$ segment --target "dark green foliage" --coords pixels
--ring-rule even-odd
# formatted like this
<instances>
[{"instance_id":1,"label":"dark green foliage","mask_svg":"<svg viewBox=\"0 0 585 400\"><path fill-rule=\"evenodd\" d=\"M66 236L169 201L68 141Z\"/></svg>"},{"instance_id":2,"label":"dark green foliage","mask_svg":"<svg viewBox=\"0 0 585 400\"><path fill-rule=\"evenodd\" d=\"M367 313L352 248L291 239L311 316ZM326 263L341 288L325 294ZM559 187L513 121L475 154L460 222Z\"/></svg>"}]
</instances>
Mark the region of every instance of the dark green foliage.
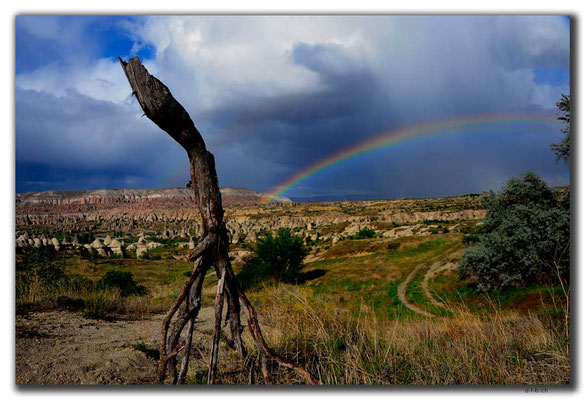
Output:
<instances>
[{"instance_id":1,"label":"dark green foliage","mask_svg":"<svg viewBox=\"0 0 585 400\"><path fill-rule=\"evenodd\" d=\"M471 234L465 235L462 239L462 243L467 246L475 244L479 242L479 238L478 234L474 233L469 233Z\"/></svg>"},{"instance_id":2,"label":"dark green foliage","mask_svg":"<svg viewBox=\"0 0 585 400\"><path fill-rule=\"evenodd\" d=\"M31 277L35 275L46 288L53 288L68 283L68 277L66 273L64 256L59 257L57 253L52 246L43 246L38 248L33 247L24 252L21 261L16 263L16 270L22 273L18 277L22 277L25 273Z\"/></svg>"},{"instance_id":3,"label":"dark green foliage","mask_svg":"<svg viewBox=\"0 0 585 400\"><path fill-rule=\"evenodd\" d=\"M294 283L298 281L300 276L300 271L303 266L303 261L308 253L302 238L291 233L290 229L280 229L275 237L270 232L266 232L260 235L255 252L256 256L254 260L247 263L237 276L243 287L248 287L253 286L266 279L290 283Z\"/></svg>"},{"instance_id":4,"label":"dark green foliage","mask_svg":"<svg viewBox=\"0 0 585 400\"><path fill-rule=\"evenodd\" d=\"M141 296L146 294L146 289L143 285L138 285L136 281L134 281L132 273L125 271L114 270L106 272L97 284L97 289L115 288L119 288L122 296L136 295Z\"/></svg>"},{"instance_id":5,"label":"dark green foliage","mask_svg":"<svg viewBox=\"0 0 585 400\"><path fill-rule=\"evenodd\" d=\"M551 147L557 156L557 159L561 159L567 162L570 158L570 143L571 139L570 124L570 110L571 108L570 95L562 94L560 100L555 104L561 113L561 116L557 118L562 121L566 124L562 131L565 135L565 136L560 142L551 144Z\"/></svg>"},{"instance_id":6,"label":"dark green foliage","mask_svg":"<svg viewBox=\"0 0 585 400\"><path fill-rule=\"evenodd\" d=\"M372 229L366 227L361 229L357 232L355 238L358 239L373 238L375 235L375 231Z\"/></svg>"},{"instance_id":7,"label":"dark green foliage","mask_svg":"<svg viewBox=\"0 0 585 400\"><path fill-rule=\"evenodd\" d=\"M35 270L35 274L43 284L47 287L57 287L64 284L68 284L68 277L66 273L65 266L64 262L60 260L55 260L57 261L40 266Z\"/></svg>"},{"instance_id":8,"label":"dark green foliage","mask_svg":"<svg viewBox=\"0 0 585 400\"><path fill-rule=\"evenodd\" d=\"M460 277L476 279L479 290L486 290L544 284L549 285L558 284L561 278L565 284L569 281L570 225L570 213L569 192L558 196L535 174L528 172L518 179L510 179L499 194L492 192L484 198L484 204L488 211L484 224L478 231L478 245L465 250L460 266Z\"/></svg>"},{"instance_id":9,"label":"dark green foliage","mask_svg":"<svg viewBox=\"0 0 585 400\"><path fill-rule=\"evenodd\" d=\"M28 271L36 269L46 264L54 262L57 258L57 253L53 246L42 246L40 247L32 247L27 249L23 254L20 262L16 261L16 269L19 271Z\"/></svg>"},{"instance_id":10,"label":"dark green foliage","mask_svg":"<svg viewBox=\"0 0 585 400\"><path fill-rule=\"evenodd\" d=\"M387 248L389 249L387 250L393 251L397 250L400 246L400 243L395 241L391 241L390 243L389 241Z\"/></svg>"},{"instance_id":11,"label":"dark green foliage","mask_svg":"<svg viewBox=\"0 0 585 400\"><path fill-rule=\"evenodd\" d=\"M95 240L94 234L90 232L88 233L82 233L77 235L77 238L80 244L89 244Z\"/></svg>"}]
</instances>

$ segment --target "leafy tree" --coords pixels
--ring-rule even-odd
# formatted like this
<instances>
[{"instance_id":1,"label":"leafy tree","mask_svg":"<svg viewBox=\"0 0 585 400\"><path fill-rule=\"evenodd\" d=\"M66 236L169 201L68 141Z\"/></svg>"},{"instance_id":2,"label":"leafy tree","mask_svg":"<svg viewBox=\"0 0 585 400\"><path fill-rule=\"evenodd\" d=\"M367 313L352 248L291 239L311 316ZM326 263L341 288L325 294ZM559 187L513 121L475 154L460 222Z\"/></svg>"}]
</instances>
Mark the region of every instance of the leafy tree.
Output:
<instances>
[{"instance_id":1,"label":"leafy tree","mask_svg":"<svg viewBox=\"0 0 585 400\"><path fill-rule=\"evenodd\" d=\"M499 194L492 192L484 198L484 205L488 209L488 213L478 234L478 245L465 249L459 269L461 278L471 278L477 281L479 290L488 290L536 284L544 284L569 283L570 224L570 206L568 193L560 194L554 192L535 174L530 172L517 179L510 179Z\"/></svg>"},{"instance_id":2,"label":"leafy tree","mask_svg":"<svg viewBox=\"0 0 585 400\"><path fill-rule=\"evenodd\" d=\"M48 264L53 263L57 260L57 253L53 246L43 246L39 247L33 247L29 248L25 251L20 259L16 261L16 269L19 271L25 271L37 269L43 266Z\"/></svg>"},{"instance_id":3,"label":"leafy tree","mask_svg":"<svg viewBox=\"0 0 585 400\"><path fill-rule=\"evenodd\" d=\"M87 233L82 233L77 235L77 238L80 244L89 244L95 240L95 237L93 233L89 232Z\"/></svg>"},{"instance_id":4,"label":"leafy tree","mask_svg":"<svg viewBox=\"0 0 585 400\"><path fill-rule=\"evenodd\" d=\"M16 268L20 275L16 278L24 278L23 273L27 274L30 276L36 276L39 281L47 288L53 288L68 283L69 278L66 272L65 259L63 256L59 256L52 246L42 246L37 248L35 247L28 249L23 255L20 261L16 263Z\"/></svg>"},{"instance_id":5,"label":"leafy tree","mask_svg":"<svg viewBox=\"0 0 585 400\"><path fill-rule=\"evenodd\" d=\"M283 282L292 283L297 282L300 276L300 271L303 266L303 261L308 252L301 237L293 234L290 229L280 229L274 237L271 232L266 232L260 235L255 252L256 257L244 267L238 275L238 277L243 287L249 287L267 279L272 279Z\"/></svg>"},{"instance_id":6,"label":"leafy tree","mask_svg":"<svg viewBox=\"0 0 585 400\"><path fill-rule=\"evenodd\" d=\"M114 270L105 273L103 277L98 281L97 286L98 289L115 288L119 288L122 296L136 295L141 296L146 294L147 290L144 286L140 285L135 281L131 272Z\"/></svg>"},{"instance_id":7,"label":"leafy tree","mask_svg":"<svg viewBox=\"0 0 585 400\"><path fill-rule=\"evenodd\" d=\"M375 231L372 229L365 227L358 231L356 235L356 239L362 239L369 238L373 238L375 234Z\"/></svg>"},{"instance_id":8,"label":"leafy tree","mask_svg":"<svg viewBox=\"0 0 585 400\"><path fill-rule=\"evenodd\" d=\"M571 107L570 102L570 95L562 94L560 100L556 104L557 108L561 111L561 115L558 119L565 122L565 126L561 131L566 135L560 142L551 144L551 147L557 156L557 159L563 159L566 163L570 158L570 142L571 138L570 123L570 111Z\"/></svg>"}]
</instances>

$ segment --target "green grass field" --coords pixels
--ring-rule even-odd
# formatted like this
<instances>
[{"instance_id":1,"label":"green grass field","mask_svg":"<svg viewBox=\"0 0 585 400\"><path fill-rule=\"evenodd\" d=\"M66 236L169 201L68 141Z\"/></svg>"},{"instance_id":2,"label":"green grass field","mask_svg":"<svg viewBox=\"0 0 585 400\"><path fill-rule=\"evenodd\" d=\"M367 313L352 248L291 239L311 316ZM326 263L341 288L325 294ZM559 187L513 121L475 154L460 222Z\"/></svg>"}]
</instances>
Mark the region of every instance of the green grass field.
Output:
<instances>
[{"instance_id":1,"label":"green grass field","mask_svg":"<svg viewBox=\"0 0 585 400\"><path fill-rule=\"evenodd\" d=\"M268 341L279 353L313 371L327 384L549 384L567 383L569 378L568 333L565 329L565 302L561 288L531 287L484 294L474 292L472 283L459 281L456 270L444 271L429 279L429 290L442 307L432 304L421 288L425 273L434 263L459 262L463 248L461 233L439 233L426 236L408 236L393 240L378 238L321 243L321 259L305 263L299 284L275 284L269 282L249 290L247 294L256 307ZM19 278L26 274L17 271L17 312L52 309L64 306L58 298L83 299L88 316L116 318L146 318L152 313L165 312L178 295L192 268L191 264L174 256L185 256L188 249L179 249L171 243L150 252L150 259L102 258L93 265L76 254L64 257L67 273L97 281L108 271L130 271L137 283L147 288L148 295L123 297L114 291L103 293L87 287L68 287L44 288L32 281L18 290ZM422 266L406 285L406 301L433 316L424 316L406 307L398 295L398 288L417 266ZM205 281L203 306L212 305L217 280L211 269ZM289 371L275 368L278 383L300 383L297 377ZM223 383L239 383L243 376L225 373ZM195 369L187 382L198 383L205 374ZM392 241L400 244L392 250L387 246ZM243 266L237 262L234 266L236 272Z\"/></svg>"}]
</instances>

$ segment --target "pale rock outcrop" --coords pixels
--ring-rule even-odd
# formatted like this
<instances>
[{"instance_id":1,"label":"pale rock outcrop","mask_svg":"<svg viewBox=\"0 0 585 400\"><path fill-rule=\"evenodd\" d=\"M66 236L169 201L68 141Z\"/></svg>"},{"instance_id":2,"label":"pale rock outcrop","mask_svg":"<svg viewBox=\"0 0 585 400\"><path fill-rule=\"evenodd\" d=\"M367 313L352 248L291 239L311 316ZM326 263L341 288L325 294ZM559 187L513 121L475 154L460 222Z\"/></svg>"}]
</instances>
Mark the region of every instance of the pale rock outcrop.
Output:
<instances>
[{"instance_id":1,"label":"pale rock outcrop","mask_svg":"<svg viewBox=\"0 0 585 400\"><path fill-rule=\"evenodd\" d=\"M124 251L123 244L115 238L110 241L109 246L112 252L117 255L122 256L124 256Z\"/></svg>"},{"instance_id":2,"label":"pale rock outcrop","mask_svg":"<svg viewBox=\"0 0 585 400\"><path fill-rule=\"evenodd\" d=\"M255 242L257 241L257 237L256 233L252 231L246 237L246 242Z\"/></svg>"},{"instance_id":3,"label":"pale rock outcrop","mask_svg":"<svg viewBox=\"0 0 585 400\"><path fill-rule=\"evenodd\" d=\"M136 257L139 258L143 257L148 255L148 248L145 246L137 246L136 249Z\"/></svg>"},{"instance_id":4,"label":"pale rock outcrop","mask_svg":"<svg viewBox=\"0 0 585 400\"><path fill-rule=\"evenodd\" d=\"M390 230L385 232L381 235L385 238L392 238L396 237L396 231L394 230Z\"/></svg>"},{"instance_id":5,"label":"pale rock outcrop","mask_svg":"<svg viewBox=\"0 0 585 400\"><path fill-rule=\"evenodd\" d=\"M105 258L108 254L107 253L107 249L102 243L99 239L96 238L90 245L100 256L104 256Z\"/></svg>"},{"instance_id":6,"label":"pale rock outcrop","mask_svg":"<svg viewBox=\"0 0 585 400\"><path fill-rule=\"evenodd\" d=\"M53 237L51 240L51 243L54 247L56 251L59 251L61 248L61 244L57 238Z\"/></svg>"},{"instance_id":7,"label":"pale rock outcrop","mask_svg":"<svg viewBox=\"0 0 585 400\"><path fill-rule=\"evenodd\" d=\"M109 247L112 241L112 239L109 234L108 236L107 234L106 238L105 238L103 243L104 245Z\"/></svg>"}]
</instances>

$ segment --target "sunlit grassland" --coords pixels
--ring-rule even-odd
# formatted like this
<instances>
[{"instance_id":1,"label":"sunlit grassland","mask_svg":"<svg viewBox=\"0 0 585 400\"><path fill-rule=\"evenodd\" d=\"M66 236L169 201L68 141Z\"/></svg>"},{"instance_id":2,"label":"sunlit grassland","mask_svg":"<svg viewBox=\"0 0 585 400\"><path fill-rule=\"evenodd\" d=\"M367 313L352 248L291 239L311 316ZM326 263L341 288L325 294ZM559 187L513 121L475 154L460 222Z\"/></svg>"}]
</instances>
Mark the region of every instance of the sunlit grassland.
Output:
<instances>
[{"instance_id":1,"label":"sunlit grassland","mask_svg":"<svg viewBox=\"0 0 585 400\"><path fill-rule=\"evenodd\" d=\"M398 239L377 238L357 240L346 239L328 247L320 260L307 262L302 270L303 279L297 285L266 283L248 290L247 295L257 308L267 341L281 355L308 368L327 384L561 384L569 381L568 334L563 329L562 291L558 288L531 287L484 294L474 291L471 283L459 280L455 270L440 273L429 281L429 288L436 300L445 302L446 310L432 305L422 291L421 285L426 269L422 268L407 285L406 294L407 300L437 317L425 317L406 308L397 295L398 287L416 266L459 261L462 252L461 233L453 233L422 236L409 236ZM18 303L59 307L58 297L82 298L98 316L113 312L117 317L148 318L151 313L165 312L178 295L193 266L182 258L189 250L164 245L151 253L151 259L103 258L92 264L87 260L72 254L66 257L67 272L97 281L107 272L115 270L132 272L134 279L149 290L147 295L122 298L116 291L97 292L82 288L63 287L50 291L37 287ZM239 372L236 356L224 355L231 360L219 374L221 383L246 383L246 374ZM217 281L212 267L206 278L203 293L203 306L212 305ZM275 381L282 383L303 383L302 379L291 372L274 365ZM187 382L198 383L204 382L205 370L194 368ZM399 242L398 248L388 249L389 242ZM241 267L241 263L235 263L236 273ZM245 334L247 344L253 341Z\"/></svg>"}]
</instances>

